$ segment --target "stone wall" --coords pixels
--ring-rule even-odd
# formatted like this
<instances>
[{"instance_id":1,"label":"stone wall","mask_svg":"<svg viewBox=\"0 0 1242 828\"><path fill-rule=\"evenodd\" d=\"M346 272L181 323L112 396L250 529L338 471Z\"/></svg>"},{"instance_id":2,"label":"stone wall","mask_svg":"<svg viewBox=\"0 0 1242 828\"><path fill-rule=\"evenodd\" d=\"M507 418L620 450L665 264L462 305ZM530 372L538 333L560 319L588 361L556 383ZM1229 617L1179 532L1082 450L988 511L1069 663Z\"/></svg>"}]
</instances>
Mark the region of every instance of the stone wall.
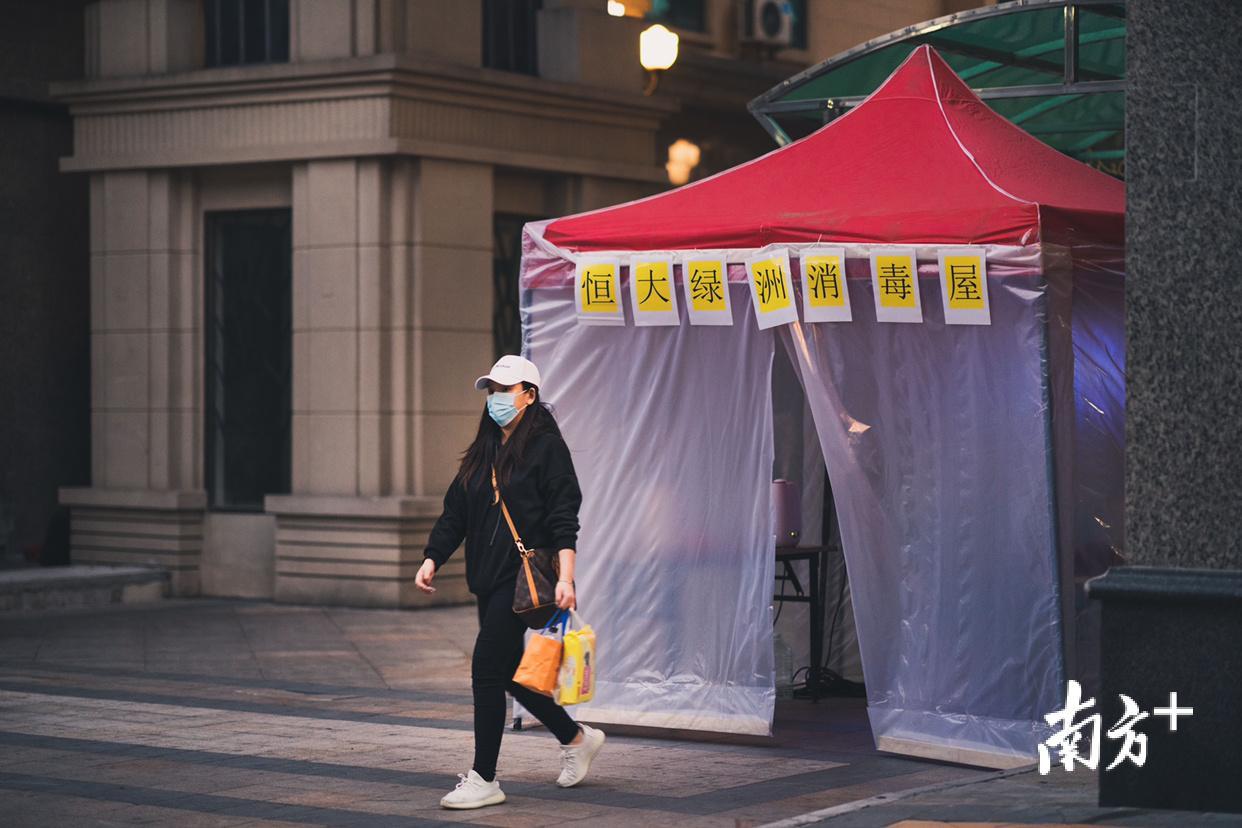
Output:
<instances>
[{"instance_id":1,"label":"stone wall","mask_svg":"<svg viewBox=\"0 0 1242 828\"><path fill-rule=\"evenodd\" d=\"M1127 206L1127 558L1134 564L1242 569L1242 416L1242 220L1242 63L1235 39L1242 28L1242 4L1229 0L1184 3L1173 0L1137 0L1128 4Z\"/></svg>"}]
</instances>

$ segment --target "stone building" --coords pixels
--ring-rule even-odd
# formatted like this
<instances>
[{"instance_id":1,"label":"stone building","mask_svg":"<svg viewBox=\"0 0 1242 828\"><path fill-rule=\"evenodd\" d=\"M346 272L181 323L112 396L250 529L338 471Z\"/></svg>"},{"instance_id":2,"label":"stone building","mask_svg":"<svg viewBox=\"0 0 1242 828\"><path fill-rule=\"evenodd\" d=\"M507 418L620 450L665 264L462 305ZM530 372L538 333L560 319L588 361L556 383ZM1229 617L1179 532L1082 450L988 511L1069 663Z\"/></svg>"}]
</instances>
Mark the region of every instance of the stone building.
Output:
<instances>
[{"instance_id":1,"label":"stone building","mask_svg":"<svg viewBox=\"0 0 1242 828\"><path fill-rule=\"evenodd\" d=\"M747 37L746 4L729 0L614 2L579 0L102 0L84 5L84 79L53 83L52 97L68 106L75 132L72 153L60 159L61 172L89 181L90 484L59 489L59 502L70 509L74 561L157 565L171 570L175 593L382 606L414 605L413 574L460 452L476 429L482 403L469 382L500 353L518 348L517 239L523 221L611 205L666 188L667 147L681 137L702 148L698 177L770 150L770 141L745 112L746 100L809 63L875 35L972 4L857 0L792 3L798 22L789 48L763 47ZM649 96L638 58L638 34L654 20L666 20L682 36L681 57ZM446 566L435 602L464 599L461 556Z\"/></svg>"}]
</instances>

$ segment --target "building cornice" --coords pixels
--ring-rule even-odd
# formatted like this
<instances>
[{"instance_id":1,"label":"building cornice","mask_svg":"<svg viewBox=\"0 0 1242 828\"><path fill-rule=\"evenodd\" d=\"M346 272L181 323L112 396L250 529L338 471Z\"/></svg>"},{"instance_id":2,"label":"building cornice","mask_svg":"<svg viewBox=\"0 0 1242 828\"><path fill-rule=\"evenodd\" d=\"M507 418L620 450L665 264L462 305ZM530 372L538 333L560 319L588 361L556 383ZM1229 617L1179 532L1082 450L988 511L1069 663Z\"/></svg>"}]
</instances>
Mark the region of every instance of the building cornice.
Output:
<instances>
[{"instance_id":1,"label":"building cornice","mask_svg":"<svg viewBox=\"0 0 1242 828\"><path fill-rule=\"evenodd\" d=\"M402 54L387 54L306 62L264 64L204 69L175 73L51 83L51 96L69 103L75 110L91 106L119 107L128 104L152 106L161 100L167 105L192 105L193 101L219 96L254 100L266 93L283 97L298 93L317 95L335 89L340 95L370 85L380 87L400 86L455 96L494 97L500 92L514 102L532 106L560 106L569 111L609 113L631 117L639 113L657 119L680 108L675 100L548 80L521 74L461 65Z\"/></svg>"},{"instance_id":2,"label":"building cornice","mask_svg":"<svg viewBox=\"0 0 1242 828\"><path fill-rule=\"evenodd\" d=\"M53 96L69 105L76 129L75 154L61 160L65 171L178 166L386 154L421 154L658 182L664 176L655 152L654 136L662 121L680 108L677 100L630 94L393 54L312 62L207 69L172 74L56 83L51 88Z\"/></svg>"}]
</instances>

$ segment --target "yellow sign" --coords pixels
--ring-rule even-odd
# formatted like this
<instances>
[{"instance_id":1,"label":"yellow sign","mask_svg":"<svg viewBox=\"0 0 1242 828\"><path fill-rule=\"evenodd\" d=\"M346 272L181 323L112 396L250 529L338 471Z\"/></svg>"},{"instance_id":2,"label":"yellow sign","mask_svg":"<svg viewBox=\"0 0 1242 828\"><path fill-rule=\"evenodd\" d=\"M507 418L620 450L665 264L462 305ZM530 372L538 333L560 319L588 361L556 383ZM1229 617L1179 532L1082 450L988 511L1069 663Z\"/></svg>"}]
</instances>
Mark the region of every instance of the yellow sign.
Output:
<instances>
[{"instance_id":1,"label":"yellow sign","mask_svg":"<svg viewBox=\"0 0 1242 828\"><path fill-rule=\"evenodd\" d=\"M869 255L877 322L922 323L922 310L915 250L911 248L873 248Z\"/></svg>"},{"instance_id":2,"label":"yellow sign","mask_svg":"<svg viewBox=\"0 0 1242 828\"><path fill-rule=\"evenodd\" d=\"M808 305L813 308L831 308L842 307L847 304L847 298L842 286L843 270L841 256L808 256L803 260L806 271L806 280Z\"/></svg>"},{"instance_id":3,"label":"yellow sign","mask_svg":"<svg viewBox=\"0 0 1242 828\"><path fill-rule=\"evenodd\" d=\"M986 249L977 246L943 248L938 251L940 271L940 284L943 303L945 323L951 325L990 325L990 311L985 257Z\"/></svg>"},{"instance_id":4,"label":"yellow sign","mask_svg":"<svg viewBox=\"0 0 1242 828\"><path fill-rule=\"evenodd\" d=\"M615 263L610 262L584 265L580 270L579 291L579 311L586 314L597 313L615 315L619 311L618 268Z\"/></svg>"},{"instance_id":5,"label":"yellow sign","mask_svg":"<svg viewBox=\"0 0 1242 828\"><path fill-rule=\"evenodd\" d=\"M879 255L875 257L876 276L880 306L885 308L910 309L918 307L918 298L915 284L916 272L913 258L905 255Z\"/></svg>"},{"instance_id":6,"label":"yellow sign","mask_svg":"<svg viewBox=\"0 0 1242 828\"><path fill-rule=\"evenodd\" d=\"M696 311L728 311L727 300L725 296L727 275L724 271L724 262L719 260L688 261L685 265L692 309Z\"/></svg>"},{"instance_id":7,"label":"yellow sign","mask_svg":"<svg viewBox=\"0 0 1242 828\"><path fill-rule=\"evenodd\" d=\"M759 252L744 260L750 282L752 302L758 327L763 330L782 324L796 322L798 318L793 299L793 289L789 255L786 249L779 248Z\"/></svg>"},{"instance_id":8,"label":"yellow sign","mask_svg":"<svg viewBox=\"0 0 1242 828\"><path fill-rule=\"evenodd\" d=\"M947 255L943 258L942 277L945 282L944 288L949 307L956 310L978 310L986 308L983 260L981 256L967 255Z\"/></svg>"},{"instance_id":9,"label":"yellow sign","mask_svg":"<svg viewBox=\"0 0 1242 828\"><path fill-rule=\"evenodd\" d=\"M748 262L748 268L754 282L755 296L759 313L766 314L791 307L792 299L790 294L788 274L781 261L775 258L769 258L754 262Z\"/></svg>"},{"instance_id":10,"label":"yellow sign","mask_svg":"<svg viewBox=\"0 0 1242 828\"><path fill-rule=\"evenodd\" d=\"M803 302L803 317L806 322L852 322L852 309L850 304L849 287L846 277L846 257L844 248L834 247L805 248L800 258L800 273Z\"/></svg>"},{"instance_id":11,"label":"yellow sign","mask_svg":"<svg viewBox=\"0 0 1242 828\"><path fill-rule=\"evenodd\" d=\"M640 262L633 266L631 278L635 280L635 306L638 312L668 312L674 309L672 293L673 288L669 261Z\"/></svg>"}]
</instances>

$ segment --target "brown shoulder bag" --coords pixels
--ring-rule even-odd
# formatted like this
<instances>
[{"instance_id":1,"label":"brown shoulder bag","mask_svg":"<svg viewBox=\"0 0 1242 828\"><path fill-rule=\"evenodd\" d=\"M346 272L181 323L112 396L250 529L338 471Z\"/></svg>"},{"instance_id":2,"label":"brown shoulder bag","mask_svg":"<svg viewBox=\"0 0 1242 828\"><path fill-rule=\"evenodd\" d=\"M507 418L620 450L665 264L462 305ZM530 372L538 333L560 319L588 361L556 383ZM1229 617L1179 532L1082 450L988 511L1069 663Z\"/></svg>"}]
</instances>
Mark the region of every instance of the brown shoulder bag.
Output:
<instances>
[{"instance_id":1,"label":"brown shoulder bag","mask_svg":"<svg viewBox=\"0 0 1242 828\"><path fill-rule=\"evenodd\" d=\"M506 505L500 495L494 466L491 473L494 501L499 502L522 562L514 594L513 611L532 629L542 629L558 610L555 599L555 591L560 572L559 554L557 550L545 548L528 550L523 543Z\"/></svg>"}]
</instances>

